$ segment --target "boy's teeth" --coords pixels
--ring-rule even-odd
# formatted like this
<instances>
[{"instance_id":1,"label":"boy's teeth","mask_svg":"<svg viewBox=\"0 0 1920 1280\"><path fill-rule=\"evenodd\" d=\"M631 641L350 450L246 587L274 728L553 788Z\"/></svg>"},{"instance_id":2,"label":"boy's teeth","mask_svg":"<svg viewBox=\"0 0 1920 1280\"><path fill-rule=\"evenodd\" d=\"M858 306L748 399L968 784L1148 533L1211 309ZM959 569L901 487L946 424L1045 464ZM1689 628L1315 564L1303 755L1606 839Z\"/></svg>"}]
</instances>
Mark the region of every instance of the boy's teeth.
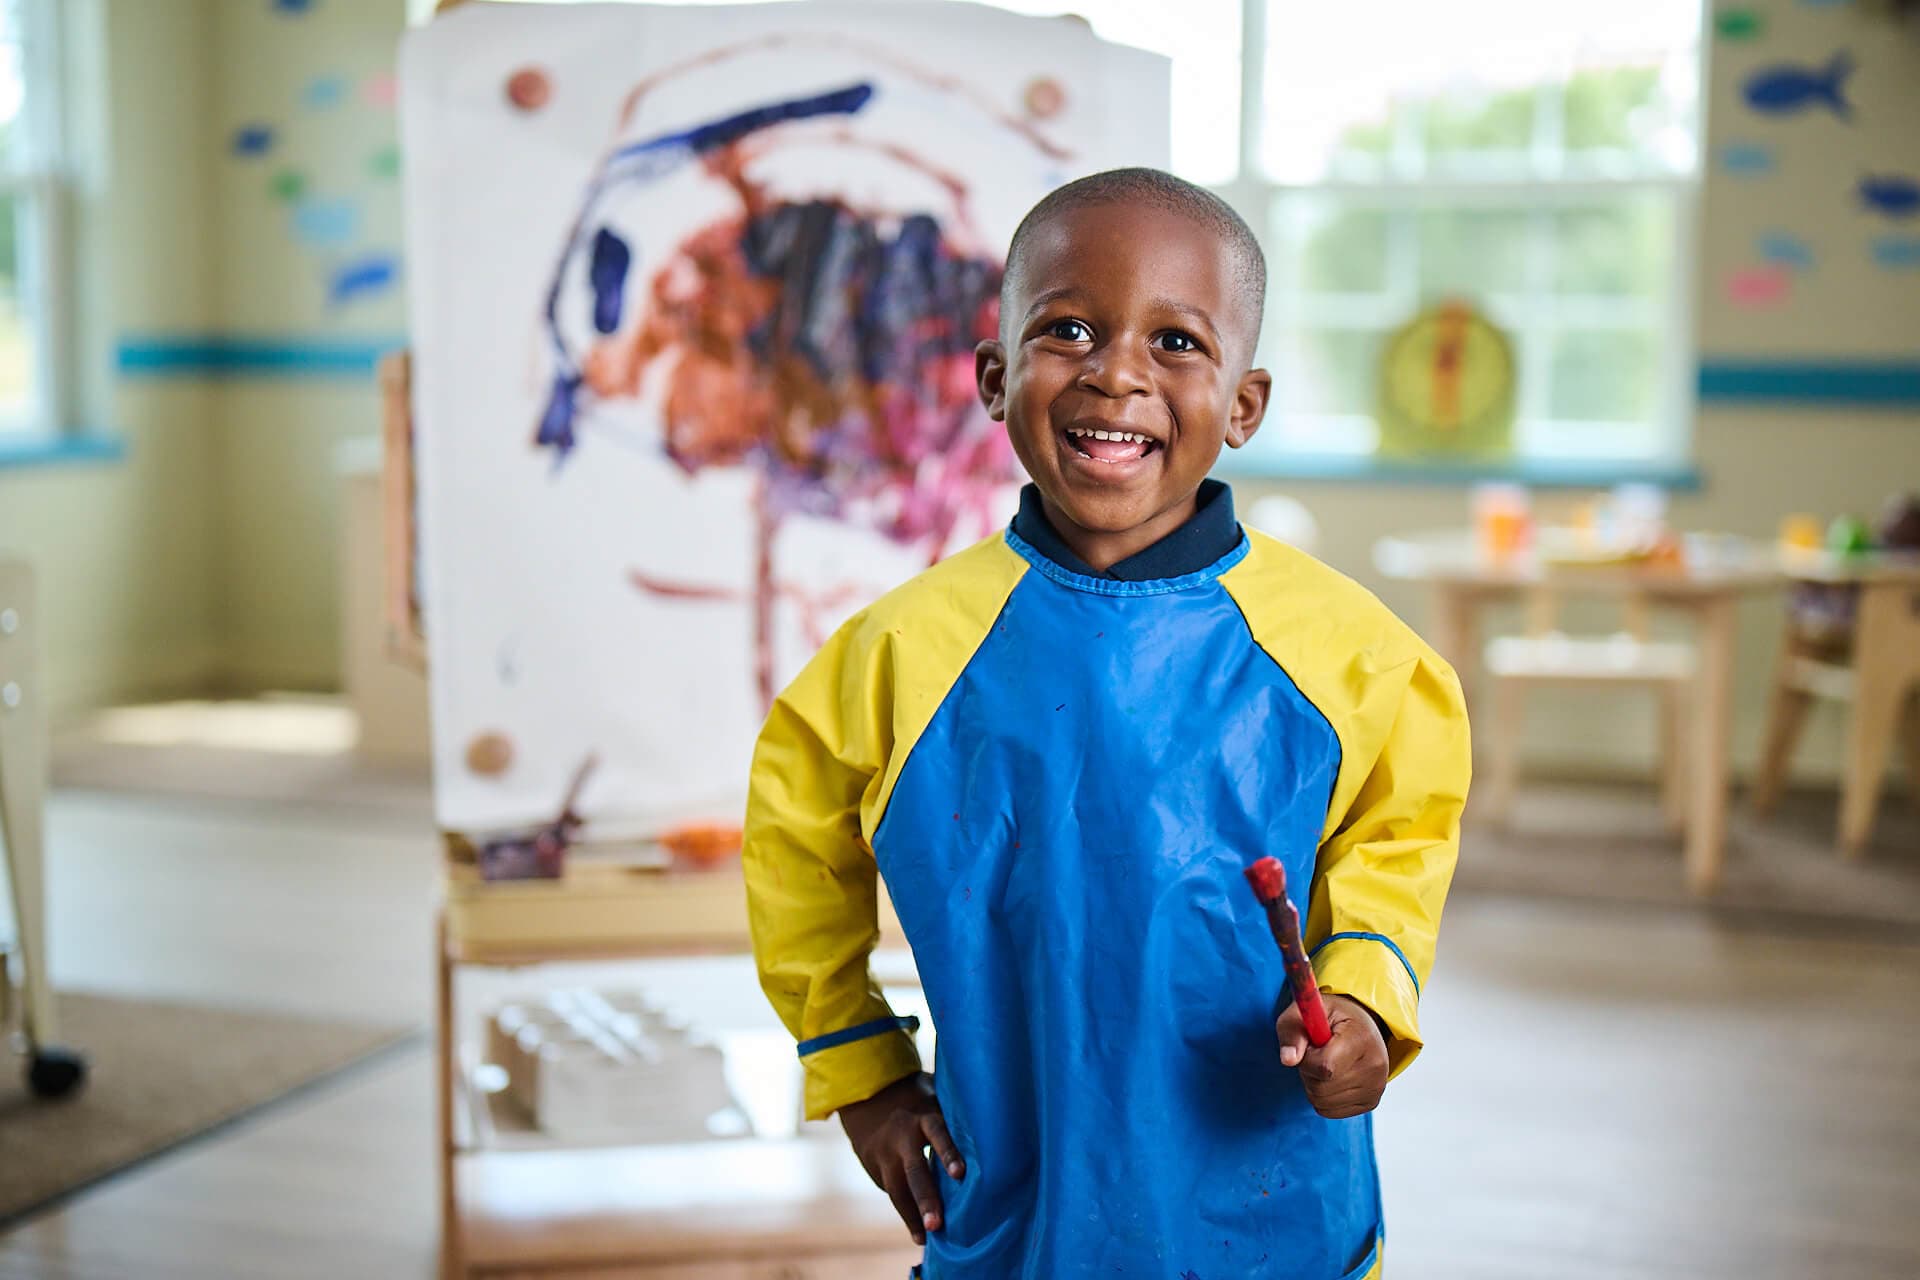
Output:
<instances>
[{"instance_id":1,"label":"boy's teeth","mask_svg":"<svg viewBox=\"0 0 1920 1280\"><path fill-rule=\"evenodd\" d=\"M1100 440L1146 444L1150 441L1146 436L1136 433L1114 432L1095 429L1070 429L1070 434Z\"/></svg>"}]
</instances>

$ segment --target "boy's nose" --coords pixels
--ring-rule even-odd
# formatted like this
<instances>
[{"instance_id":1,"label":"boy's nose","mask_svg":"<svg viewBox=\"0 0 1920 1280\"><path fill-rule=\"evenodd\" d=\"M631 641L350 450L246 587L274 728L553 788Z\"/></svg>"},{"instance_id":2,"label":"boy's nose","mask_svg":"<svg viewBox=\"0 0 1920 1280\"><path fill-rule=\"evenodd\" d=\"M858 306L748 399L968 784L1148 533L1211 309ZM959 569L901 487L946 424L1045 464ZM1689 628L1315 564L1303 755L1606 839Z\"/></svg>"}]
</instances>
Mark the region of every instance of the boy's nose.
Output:
<instances>
[{"instance_id":1,"label":"boy's nose","mask_svg":"<svg viewBox=\"0 0 1920 1280\"><path fill-rule=\"evenodd\" d=\"M1112 343L1102 350L1092 354L1083 366L1078 382L1080 386L1111 398L1119 398L1132 394L1148 394L1152 388L1144 354L1132 352L1124 344Z\"/></svg>"}]
</instances>

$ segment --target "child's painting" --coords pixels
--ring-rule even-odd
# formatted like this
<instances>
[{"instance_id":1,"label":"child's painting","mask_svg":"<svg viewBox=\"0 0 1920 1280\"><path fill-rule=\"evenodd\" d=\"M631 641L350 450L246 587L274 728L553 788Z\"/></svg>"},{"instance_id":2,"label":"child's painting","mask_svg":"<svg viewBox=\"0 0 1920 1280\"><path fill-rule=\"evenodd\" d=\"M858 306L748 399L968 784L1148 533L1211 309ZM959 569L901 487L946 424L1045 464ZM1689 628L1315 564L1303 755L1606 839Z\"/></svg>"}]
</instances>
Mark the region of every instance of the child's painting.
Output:
<instances>
[{"instance_id":1,"label":"child's painting","mask_svg":"<svg viewBox=\"0 0 1920 1280\"><path fill-rule=\"evenodd\" d=\"M737 7L463 5L407 36L401 86L426 624L433 689L437 803L442 826L468 832L547 816L582 758L602 761L579 811L607 831L738 815L754 733L775 693L847 614L935 560L1005 523L1019 477L1003 432L977 405L972 348L994 331L1005 247L1021 215L1046 190L1084 172L1167 161L1167 66L1160 58L1101 42L1075 19L1033 19L969 4L812 3Z\"/></svg>"}]
</instances>

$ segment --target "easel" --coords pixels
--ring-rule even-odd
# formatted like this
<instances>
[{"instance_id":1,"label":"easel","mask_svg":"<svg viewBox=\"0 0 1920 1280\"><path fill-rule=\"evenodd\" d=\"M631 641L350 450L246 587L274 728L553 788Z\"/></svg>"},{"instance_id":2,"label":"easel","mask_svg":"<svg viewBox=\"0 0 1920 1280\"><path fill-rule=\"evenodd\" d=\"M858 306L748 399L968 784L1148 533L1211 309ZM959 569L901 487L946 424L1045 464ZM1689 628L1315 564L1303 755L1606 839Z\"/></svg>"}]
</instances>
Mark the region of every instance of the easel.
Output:
<instances>
[{"instance_id":1,"label":"easel","mask_svg":"<svg viewBox=\"0 0 1920 1280\"><path fill-rule=\"evenodd\" d=\"M0 846L4 846L18 942L22 958L24 995L23 1030L29 1055L28 1084L38 1097L55 1098L72 1092L85 1078L84 1060L51 1044L56 1035L55 1011L46 963L44 867L42 816L46 778L46 721L44 688L37 673L37 618L32 571L22 561L0 558ZM8 976L0 971L0 989L7 989Z\"/></svg>"}]
</instances>

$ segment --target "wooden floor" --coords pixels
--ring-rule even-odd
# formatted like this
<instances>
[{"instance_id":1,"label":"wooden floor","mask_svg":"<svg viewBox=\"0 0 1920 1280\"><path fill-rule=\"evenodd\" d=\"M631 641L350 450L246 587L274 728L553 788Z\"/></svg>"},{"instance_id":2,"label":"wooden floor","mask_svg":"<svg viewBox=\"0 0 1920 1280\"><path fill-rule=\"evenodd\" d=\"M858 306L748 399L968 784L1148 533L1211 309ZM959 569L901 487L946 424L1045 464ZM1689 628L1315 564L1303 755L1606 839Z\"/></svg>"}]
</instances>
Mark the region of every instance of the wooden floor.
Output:
<instances>
[{"instance_id":1,"label":"wooden floor","mask_svg":"<svg viewBox=\"0 0 1920 1280\"><path fill-rule=\"evenodd\" d=\"M1376 1123L1388 1212L1390 1273L1405 1280L1733 1280L1913 1280L1920 1263L1920 944L1745 930L1692 913L1480 898L1451 906L1424 1016L1431 1049L1390 1092ZM314 1012L426 1018L430 846L389 822L68 793L52 807L50 867L55 976L63 985ZM429 1071L424 1048L380 1061L243 1127L143 1167L0 1239L0 1280L420 1280L433 1270Z\"/></svg>"}]
</instances>

